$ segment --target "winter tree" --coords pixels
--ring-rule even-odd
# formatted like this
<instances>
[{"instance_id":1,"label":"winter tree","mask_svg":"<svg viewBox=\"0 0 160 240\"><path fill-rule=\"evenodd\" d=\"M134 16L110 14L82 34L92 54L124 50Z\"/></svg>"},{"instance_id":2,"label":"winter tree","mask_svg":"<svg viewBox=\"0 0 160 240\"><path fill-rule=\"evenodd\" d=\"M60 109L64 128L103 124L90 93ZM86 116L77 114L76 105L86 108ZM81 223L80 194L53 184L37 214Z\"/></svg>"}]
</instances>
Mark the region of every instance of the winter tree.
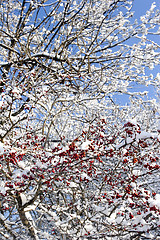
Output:
<instances>
[{"instance_id":1,"label":"winter tree","mask_svg":"<svg viewBox=\"0 0 160 240\"><path fill-rule=\"evenodd\" d=\"M160 14L154 2L146 13L139 21L135 20L132 10L133 1L123 0L20 0L2 0L0 4L0 156L0 239L14 239L18 240L29 239L61 239L67 240L88 239L111 239L116 240L127 239L158 239L160 222L159 166L160 148L160 133L159 114L160 106L158 100L160 81L160 73L155 74L150 72L160 63L160 46L152 37L160 33ZM146 88L155 90L157 97L149 98L147 94Z\"/></svg>"}]
</instances>

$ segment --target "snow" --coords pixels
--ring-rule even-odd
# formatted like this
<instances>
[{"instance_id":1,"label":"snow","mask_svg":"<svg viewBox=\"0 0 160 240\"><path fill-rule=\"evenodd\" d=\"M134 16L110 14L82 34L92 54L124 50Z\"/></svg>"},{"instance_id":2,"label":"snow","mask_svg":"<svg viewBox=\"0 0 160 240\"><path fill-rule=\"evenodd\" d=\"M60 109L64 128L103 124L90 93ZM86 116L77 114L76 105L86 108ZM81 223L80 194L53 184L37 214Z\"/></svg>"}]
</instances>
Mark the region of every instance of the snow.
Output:
<instances>
[{"instance_id":1,"label":"snow","mask_svg":"<svg viewBox=\"0 0 160 240\"><path fill-rule=\"evenodd\" d=\"M89 232L91 232L93 229L92 223L90 221L86 221L85 227L84 228Z\"/></svg>"},{"instance_id":2,"label":"snow","mask_svg":"<svg viewBox=\"0 0 160 240\"><path fill-rule=\"evenodd\" d=\"M53 54L46 52L38 52L40 53L33 54L32 57L44 56L45 57L55 58L56 56L53 52ZM59 55L58 57L60 57Z\"/></svg>"},{"instance_id":3,"label":"snow","mask_svg":"<svg viewBox=\"0 0 160 240\"><path fill-rule=\"evenodd\" d=\"M140 170L133 170L133 175L138 176L140 176L141 172Z\"/></svg>"},{"instance_id":4,"label":"snow","mask_svg":"<svg viewBox=\"0 0 160 240\"><path fill-rule=\"evenodd\" d=\"M8 203L4 203L3 206L4 208L8 208L9 207Z\"/></svg>"},{"instance_id":5,"label":"snow","mask_svg":"<svg viewBox=\"0 0 160 240\"><path fill-rule=\"evenodd\" d=\"M137 134L136 138L139 139L144 139L152 137L152 134L144 131L143 131L139 134Z\"/></svg>"},{"instance_id":6,"label":"snow","mask_svg":"<svg viewBox=\"0 0 160 240\"><path fill-rule=\"evenodd\" d=\"M20 193L20 195L22 202L22 207L27 201L27 199L25 195L26 194Z\"/></svg>"},{"instance_id":7,"label":"snow","mask_svg":"<svg viewBox=\"0 0 160 240\"><path fill-rule=\"evenodd\" d=\"M0 109L2 107L3 103L3 99L1 97L0 102Z\"/></svg>"},{"instance_id":8,"label":"snow","mask_svg":"<svg viewBox=\"0 0 160 240\"><path fill-rule=\"evenodd\" d=\"M126 123L129 122L135 125L137 125L137 119L135 118L131 119L128 119L126 122Z\"/></svg>"},{"instance_id":9,"label":"snow","mask_svg":"<svg viewBox=\"0 0 160 240\"><path fill-rule=\"evenodd\" d=\"M35 165L36 166L39 168L43 168L43 169L48 167L47 163L43 163L39 160L38 159Z\"/></svg>"},{"instance_id":10,"label":"snow","mask_svg":"<svg viewBox=\"0 0 160 240\"><path fill-rule=\"evenodd\" d=\"M157 207L160 209L160 194L156 194L155 199L151 198L148 200L150 207L156 206Z\"/></svg>"},{"instance_id":11,"label":"snow","mask_svg":"<svg viewBox=\"0 0 160 240\"><path fill-rule=\"evenodd\" d=\"M76 183L72 182L70 182L70 187L72 188L76 188L77 187Z\"/></svg>"},{"instance_id":12,"label":"snow","mask_svg":"<svg viewBox=\"0 0 160 240\"><path fill-rule=\"evenodd\" d=\"M86 141L82 143L81 148L83 150L87 150L89 146L91 143L91 141L87 140Z\"/></svg>"},{"instance_id":13,"label":"snow","mask_svg":"<svg viewBox=\"0 0 160 240\"><path fill-rule=\"evenodd\" d=\"M133 138L129 137L126 138L126 143L129 144L133 142L135 140Z\"/></svg>"},{"instance_id":14,"label":"snow","mask_svg":"<svg viewBox=\"0 0 160 240\"><path fill-rule=\"evenodd\" d=\"M123 218L124 217L117 217L115 221L118 225L119 224L122 222Z\"/></svg>"},{"instance_id":15,"label":"snow","mask_svg":"<svg viewBox=\"0 0 160 240\"><path fill-rule=\"evenodd\" d=\"M2 219L4 221L7 219L0 213L0 219Z\"/></svg>"},{"instance_id":16,"label":"snow","mask_svg":"<svg viewBox=\"0 0 160 240\"><path fill-rule=\"evenodd\" d=\"M19 163L18 161L18 165L22 168L25 168L26 165L24 161L20 161Z\"/></svg>"},{"instance_id":17,"label":"snow","mask_svg":"<svg viewBox=\"0 0 160 240\"><path fill-rule=\"evenodd\" d=\"M5 187L5 183L2 181L0 181L0 193L4 195L6 194L6 189L7 191L8 187Z\"/></svg>"},{"instance_id":18,"label":"snow","mask_svg":"<svg viewBox=\"0 0 160 240\"><path fill-rule=\"evenodd\" d=\"M141 133L137 133L136 136L136 140L145 139L153 137L154 138L158 137L158 134L154 133L150 133L145 131L141 131ZM116 150L117 150L126 145L127 144L129 144L135 141L135 136L131 137L128 137L124 140L123 140L118 144L115 145ZM135 121L132 121L133 124ZM126 151L125 149L124 151Z\"/></svg>"},{"instance_id":19,"label":"snow","mask_svg":"<svg viewBox=\"0 0 160 240\"><path fill-rule=\"evenodd\" d=\"M142 216L140 215L138 215L134 218L133 225L136 224L140 223L142 220Z\"/></svg>"},{"instance_id":20,"label":"snow","mask_svg":"<svg viewBox=\"0 0 160 240\"><path fill-rule=\"evenodd\" d=\"M127 153L127 149L122 149L123 156L124 155Z\"/></svg>"},{"instance_id":21,"label":"snow","mask_svg":"<svg viewBox=\"0 0 160 240\"><path fill-rule=\"evenodd\" d=\"M151 6L150 11L153 11L156 6L155 2L153 2Z\"/></svg>"},{"instance_id":22,"label":"snow","mask_svg":"<svg viewBox=\"0 0 160 240\"><path fill-rule=\"evenodd\" d=\"M135 139L130 137L125 138L127 139L121 141L120 144L116 144L115 147L116 151L117 150L126 145L126 144L130 144L130 143L134 142Z\"/></svg>"},{"instance_id":23,"label":"snow","mask_svg":"<svg viewBox=\"0 0 160 240\"><path fill-rule=\"evenodd\" d=\"M25 208L24 209L25 212L31 211L36 209L37 206L35 205L31 205L29 206L28 206Z\"/></svg>"},{"instance_id":24,"label":"snow","mask_svg":"<svg viewBox=\"0 0 160 240\"><path fill-rule=\"evenodd\" d=\"M107 218L108 222L113 223L115 223L116 218L116 214L117 213L113 212L110 217Z\"/></svg>"},{"instance_id":25,"label":"snow","mask_svg":"<svg viewBox=\"0 0 160 240\"><path fill-rule=\"evenodd\" d=\"M81 177L83 180L86 179L91 180L91 179L86 173L82 173L81 176Z\"/></svg>"},{"instance_id":26,"label":"snow","mask_svg":"<svg viewBox=\"0 0 160 240\"><path fill-rule=\"evenodd\" d=\"M42 93L44 94L48 91L49 87L47 85L43 85L42 88Z\"/></svg>"},{"instance_id":27,"label":"snow","mask_svg":"<svg viewBox=\"0 0 160 240\"><path fill-rule=\"evenodd\" d=\"M157 73L156 79L157 78L160 82L160 73Z\"/></svg>"},{"instance_id":28,"label":"snow","mask_svg":"<svg viewBox=\"0 0 160 240\"><path fill-rule=\"evenodd\" d=\"M141 24L129 23L130 12L122 6L122 12L116 11L110 14L111 19L104 19L110 4L114 6L117 1L95 1L91 7L86 0L82 11L78 12L81 7L81 1L73 0L68 9L64 9L68 1L58 1L57 9L61 4L60 11L52 8L52 1L39 5L35 3L37 8L47 9L45 17L50 12L47 22L40 19L44 24L39 28L28 22L29 28L22 29L20 41L23 46L31 29L33 33L31 37L30 51L26 52L27 60L22 56L19 63L15 51L12 55L9 62L0 62L0 64L11 64L10 71L3 70L6 75L6 81L3 89L4 99L0 100L0 105L2 112L2 137L6 138L4 144L0 142L1 173L0 188L0 193L5 194L1 197L11 208L10 212L13 216L4 215L6 223L7 217L18 222L9 225L12 230L22 234L15 239L24 238L28 231L23 224L19 224L20 217L15 209L11 212L16 197L14 193L23 191L19 196L23 204L25 215L33 226L35 221L38 234L40 239L74 239L94 239L103 238L116 240L121 238L126 239L138 234L137 230L132 225L134 221L140 225L142 232L146 227L155 228L157 223L157 212L151 211L155 219L151 219L148 205L160 207L160 195L158 194L149 200L158 184L158 170L150 168L158 163L152 162L149 167L144 168L145 163L149 163L159 155L158 143L155 139L152 144L153 131L156 131L159 114L155 99L147 100L151 97L140 97L147 92L140 93L131 91L142 91L141 87L149 82L156 87L160 82L160 73L155 77L142 76L147 66L154 67L159 60L158 49L154 46L147 46L138 40L128 46L122 41L133 35L137 29L136 37L142 36L154 24L147 23L147 29ZM11 116L27 96L30 100L31 111L24 111L19 115ZM63 19L67 24L61 28L56 40L49 42L54 32L50 29ZM75 150L62 147L63 141L67 145L77 137ZM125 118L131 118L137 116L129 121L134 124L132 133L132 125L122 127ZM55 51L61 52L59 57L64 64L56 63L56 52L54 55L54 46L56 46ZM9 18L16 22L19 10L15 7L15 14ZM81 230L92 232L92 236L81 236ZM48 52L39 50L35 47L42 44L41 50L48 44ZM148 146L138 143L138 139L147 139ZM66 137L62 142L53 143L59 136ZM13 152L17 163L13 164L9 155ZM152 131L137 133L140 127ZM3 61L8 58L7 51L4 50ZM106 124L100 121L101 116L106 118ZM102 155L103 162L98 161L98 154ZM58 84L63 77L66 84ZM26 207L30 201L36 198L35 202ZM129 194L127 188L130 183L132 187ZM120 44L115 47L116 36ZM35 133L39 136L39 140L34 140ZM84 20L88 16L87 29ZM54 227L55 237L50 233ZM155 9L155 3L152 3L151 10ZM4 9L4 31L5 29L5 7ZM10 34L6 34L6 42L8 41ZM28 133L32 138L25 139ZM75 161L77 153L80 159ZM129 162L123 163L123 159L127 159ZM32 20L32 15L25 20ZM22 100L17 100L20 93ZM107 40L114 41L108 45ZM144 185L146 192L141 191ZM150 19L156 20L152 14ZM119 96L123 101L119 104ZM31 0L30 4L33 5L35 1ZM66 35L72 31L72 36ZM153 53L152 49L156 50L157 54ZM53 150L53 145L59 147ZM45 45L43 39L43 35L46 40ZM81 132L86 129L82 137ZM41 173L45 178L41 180ZM133 174L139 176L137 180ZM150 188L150 195L146 190ZM122 225L129 225L126 229ZM23 148L24 155L20 154ZM118 197L119 192L123 197ZM152 236L151 240L157 238ZM146 21L150 20L146 16ZM36 62L36 58L41 60ZM132 202L136 204L128 205ZM151 60L154 64L150 65ZM35 214L31 211L36 210Z\"/></svg>"},{"instance_id":29,"label":"snow","mask_svg":"<svg viewBox=\"0 0 160 240\"><path fill-rule=\"evenodd\" d=\"M104 213L104 207L102 206L100 206L93 204L93 206L96 212L102 212L103 211Z\"/></svg>"},{"instance_id":30,"label":"snow","mask_svg":"<svg viewBox=\"0 0 160 240\"><path fill-rule=\"evenodd\" d=\"M59 161L60 163L60 160L58 156L56 156L52 161L52 166L56 166ZM61 150L60 152L62 152Z\"/></svg>"},{"instance_id":31,"label":"snow","mask_svg":"<svg viewBox=\"0 0 160 240\"><path fill-rule=\"evenodd\" d=\"M28 220L34 229L35 239L38 240L39 238L37 235L37 231L35 227L35 224L30 213L28 212L26 212L25 215Z\"/></svg>"},{"instance_id":32,"label":"snow","mask_svg":"<svg viewBox=\"0 0 160 240\"><path fill-rule=\"evenodd\" d=\"M17 169L18 170L15 170L12 177L14 178L12 179L17 179L18 176L18 178L22 176L23 174L21 170Z\"/></svg>"},{"instance_id":33,"label":"snow","mask_svg":"<svg viewBox=\"0 0 160 240\"><path fill-rule=\"evenodd\" d=\"M19 117L17 116L11 116L11 120L14 122L17 122L19 119Z\"/></svg>"},{"instance_id":34,"label":"snow","mask_svg":"<svg viewBox=\"0 0 160 240\"><path fill-rule=\"evenodd\" d=\"M3 154L4 152L4 147L2 146L4 146L2 142L0 142L0 154Z\"/></svg>"},{"instance_id":35,"label":"snow","mask_svg":"<svg viewBox=\"0 0 160 240\"><path fill-rule=\"evenodd\" d=\"M12 91L12 93L17 94L15 95L19 95L20 92L19 92L18 88L14 87Z\"/></svg>"},{"instance_id":36,"label":"snow","mask_svg":"<svg viewBox=\"0 0 160 240\"><path fill-rule=\"evenodd\" d=\"M155 204L160 210L160 194L156 194L155 199Z\"/></svg>"},{"instance_id":37,"label":"snow","mask_svg":"<svg viewBox=\"0 0 160 240\"><path fill-rule=\"evenodd\" d=\"M132 188L136 189L136 183L135 182L131 182L130 184Z\"/></svg>"},{"instance_id":38,"label":"snow","mask_svg":"<svg viewBox=\"0 0 160 240\"><path fill-rule=\"evenodd\" d=\"M9 63L7 62L0 62L0 66L7 65Z\"/></svg>"},{"instance_id":39,"label":"snow","mask_svg":"<svg viewBox=\"0 0 160 240\"><path fill-rule=\"evenodd\" d=\"M72 26L68 26L68 33L70 33L72 29Z\"/></svg>"}]
</instances>

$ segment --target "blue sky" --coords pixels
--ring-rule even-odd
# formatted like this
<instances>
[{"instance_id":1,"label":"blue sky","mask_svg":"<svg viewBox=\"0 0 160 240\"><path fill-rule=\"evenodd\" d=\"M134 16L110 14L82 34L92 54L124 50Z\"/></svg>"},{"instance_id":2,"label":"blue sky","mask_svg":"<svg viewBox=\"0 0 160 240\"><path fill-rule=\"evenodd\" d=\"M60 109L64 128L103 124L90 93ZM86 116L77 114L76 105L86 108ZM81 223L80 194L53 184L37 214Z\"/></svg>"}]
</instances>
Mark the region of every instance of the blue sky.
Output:
<instances>
[{"instance_id":1,"label":"blue sky","mask_svg":"<svg viewBox=\"0 0 160 240\"><path fill-rule=\"evenodd\" d=\"M140 22L140 17L144 15L145 15L146 11L149 10L153 2L154 3L155 1L156 6L155 10L158 9L160 10L160 0L134 0L133 7L132 11L134 11L134 18L139 20ZM159 44L160 44L160 36L155 36L155 34L153 39L153 37L151 38Z\"/></svg>"},{"instance_id":2,"label":"blue sky","mask_svg":"<svg viewBox=\"0 0 160 240\"><path fill-rule=\"evenodd\" d=\"M153 2L154 3L155 1L156 5L156 9L159 9L160 11L160 0L134 0L133 7L133 11L135 12L134 16L139 20L141 16L145 14L147 10L149 10ZM160 36L156 35L153 35L155 36L151 38L159 44L160 44ZM160 68L159 66L157 67L151 72L155 75L157 75L158 72L160 72Z\"/></svg>"},{"instance_id":3,"label":"blue sky","mask_svg":"<svg viewBox=\"0 0 160 240\"><path fill-rule=\"evenodd\" d=\"M135 17L138 18L142 15L146 14L145 13L150 7L153 2L155 2L158 9L160 9L160 0L154 0L156 1L152 0L134 0L133 7L133 11L135 11Z\"/></svg>"},{"instance_id":4,"label":"blue sky","mask_svg":"<svg viewBox=\"0 0 160 240\"><path fill-rule=\"evenodd\" d=\"M140 23L140 17L144 15L145 15L146 11L149 10L153 2L154 3L155 1L156 5L156 9L159 9L160 11L160 0L134 0L132 11L134 12L134 19L137 19ZM154 88L155 87L150 86L148 87L140 86L135 85L135 89L132 89L131 92L142 90L140 91L148 91L148 95L149 99L155 98L158 96L156 96L157 94ZM128 96L123 96L123 98L116 96L115 99L117 103L123 104L128 102ZM160 66L156 66L151 72L149 69L146 69L147 74L152 73L154 76L155 77L160 70ZM151 37L151 38L160 45L160 36L156 35L155 35ZM133 40L130 41L133 43Z\"/></svg>"}]
</instances>

